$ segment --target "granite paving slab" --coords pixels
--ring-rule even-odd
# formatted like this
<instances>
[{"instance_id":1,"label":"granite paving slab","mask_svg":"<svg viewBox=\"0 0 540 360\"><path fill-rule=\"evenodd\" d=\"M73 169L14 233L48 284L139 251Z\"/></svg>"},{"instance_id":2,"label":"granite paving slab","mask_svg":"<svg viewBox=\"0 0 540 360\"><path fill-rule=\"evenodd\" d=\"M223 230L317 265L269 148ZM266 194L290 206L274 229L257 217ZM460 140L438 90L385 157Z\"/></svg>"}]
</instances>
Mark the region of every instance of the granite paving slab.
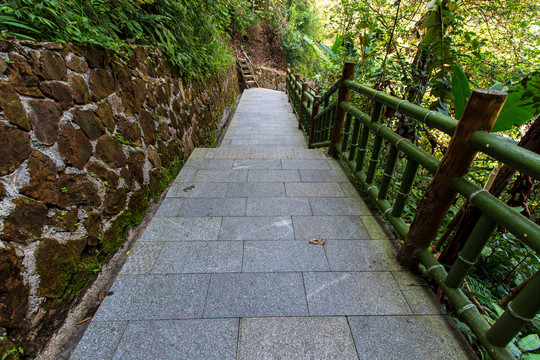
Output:
<instances>
[{"instance_id":1,"label":"granite paving slab","mask_svg":"<svg viewBox=\"0 0 540 360\"><path fill-rule=\"evenodd\" d=\"M238 319L189 319L187 320L131 321L126 329L115 353L113 359L134 359L138 360L157 359L175 360L180 359L199 359L232 360L236 359L238 331Z\"/></svg>"},{"instance_id":2,"label":"granite paving slab","mask_svg":"<svg viewBox=\"0 0 540 360\"><path fill-rule=\"evenodd\" d=\"M329 271L329 267L324 247L310 244L306 242L280 241L245 241L244 246L243 266L242 268L244 272L284 272L307 271Z\"/></svg>"},{"instance_id":3,"label":"granite paving slab","mask_svg":"<svg viewBox=\"0 0 540 360\"><path fill-rule=\"evenodd\" d=\"M277 170L281 169L281 164L280 160L274 159L248 159L246 160L235 160L233 166L233 170L250 169L266 169Z\"/></svg>"},{"instance_id":4,"label":"granite paving slab","mask_svg":"<svg viewBox=\"0 0 540 360\"><path fill-rule=\"evenodd\" d=\"M204 273L235 272L240 272L242 269L242 258L243 246L242 242L236 241L206 241L202 242L169 242L164 244L159 255L155 258L152 274Z\"/></svg>"},{"instance_id":5,"label":"granite paving slab","mask_svg":"<svg viewBox=\"0 0 540 360\"><path fill-rule=\"evenodd\" d=\"M310 239L315 238L327 240L330 239L341 239L345 240L350 239L371 239L359 216L292 216L296 240L308 241Z\"/></svg>"},{"instance_id":6,"label":"granite paving slab","mask_svg":"<svg viewBox=\"0 0 540 360\"><path fill-rule=\"evenodd\" d=\"M129 254L126 262L105 297L73 355L73 359L386 359L471 359L471 351L425 281L402 269L396 261L392 235L362 198L339 162L329 157L325 149L308 149L285 93L264 89L248 89L243 94L220 148L196 148L168 190L158 209ZM325 245L308 244L313 237L325 240Z\"/></svg>"},{"instance_id":7,"label":"granite paving slab","mask_svg":"<svg viewBox=\"0 0 540 360\"><path fill-rule=\"evenodd\" d=\"M270 198L266 197L247 198L247 214L254 216L280 216L287 215L285 216L298 215L311 215L312 213L309 201L305 198L286 198L274 197Z\"/></svg>"},{"instance_id":8,"label":"granite paving slab","mask_svg":"<svg viewBox=\"0 0 540 360\"><path fill-rule=\"evenodd\" d=\"M177 211L177 216L183 217L198 216L242 216L246 214L246 198L214 198L193 197L185 199Z\"/></svg>"},{"instance_id":9,"label":"granite paving slab","mask_svg":"<svg viewBox=\"0 0 540 360\"><path fill-rule=\"evenodd\" d=\"M155 261L159 255L164 244L164 242L139 242L130 253L130 255L119 274L121 275L148 274L152 271Z\"/></svg>"},{"instance_id":10,"label":"granite paving slab","mask_svg":"<svg viewBox=\"0 0 540 360\"><path fill-rule=\"evenodd\" d=\"M239 337L239 345L238 360L267 359L303 359L307 360L318 359L352 360L358 358L346 317L289 317L287 318L249 318L241 319Z\"/></svg>"},{"instance_id":11,"label":"granite paving slab","mask_svg":"<svg viewBox=\"0 0 540 360\"><path fill-rule=\"evenodd\" d=\"M371 360L383 360L390 359L394 360L407 359L429 360L436 359L447 360L464 359L476 359L462 335L454 331L455 325L449 316L433 315L428 316L352 316L348 318L360 359Z\"/></svg>"},{"instance_id":12,"label":"granite paving slab","mask_svg":"<svg viewBox=\"0 0 540 360\"><path fill-rule=\"evenodd\" d=\"M223 273L219 274L212 274L204 311L204 318L248 317L275 316L307 316L308 314L303 282L301 273L234 273L230 274Z\"/></svg>"},{"instance_id":13,"label":"granite paving slab","mask_svg":"<svg viewBox=\"0 0 540 360\"><path fill-rule=\"evenodd\" d=\"M102 359L111 359L124 333L128 323L128 321L92 321L88 328L86 330L84 338L79 344L70 359L75 360Z\"/></svg>"},{"instance_id":14,"label":"granite paving slab","mask_svg":"<svg viewBox=\"0 0 540 360\"><path fill-rule=\"evenodd\" d=\"M229 197L249 198L268 197L274 197L285 198L285 190L284 183L229 183L226 192L226 196Z\"/></svg>"},{"instance_id":15,"label":"granite paving slab","mask_svg":"<svg viewBox=\"0 0 540 360\"><path fill-rule=\"evenodd\" d=\"M248 182L282 182L300 182L300 176L298 170L249 170Z\"/></svg>"},{"instance_id":16,"label":"granite paving slab","mask_svg":"<svg viewBox=\"0 0 540 360\"><path fill-rule=\"evenodd\" d=\"M392 274L409 305L414 315L447 314L435 295L434 290L424 279L414 275L408 271L393 271Z\"/></svg>"},{"instance_id":17,"label":"granite paving slab","mask_svg":"<svg viewBox=\"0 0 540 360\"><path fill-rule=\"evenodd\" d=\"M243 182L247 181L248 170L197 170L197 174L194 176L193 180L196 182Z\"/></svg>"},{"instance_id":18,"label":"granite paving slab","mask_svg":"<svg viewBox=\"0 0 540 360\"><path fill-rule=\"evenodd\" d=\"M193 318L202 317L205 298L209 283L210 275L200 274L189 274L185 275L123 275L118 277L109 291L110 295L106 296L102 304L96 313L93 319L97 321L126 320L171 319Z\"/></svg>"},{"instance_id":19,"label":"granite paving slab","mask_svg":"<svg viewBox=\"0 0 540 360\"><path fill-rule=\"evenodd\" d=\"M139 241L143 242L150 241L185 241L208 240L217 240L221 225L222 217L176 217L174 218L155 218L154 217L141 237Z\"/></svg>"},{"instance_id":20,"label":"granite paving slab","mask_svg":"<svg viewBox=\"0 0 540 360\"><path fill-rule=\"evenodd\" d=\"M211 198L220 197L225 197L230 183L220 182L216 182L198 183L188 182L178 183L176 182L171 185L166 195L167 198L172 197L213 197Z\"/></svg>"},{"instance_id":21,"label":"granite paving slab","mask_svg":"<svg viewBox=\"0 0 540 360\"><path fill-rule=\"evenodd\" d=\"M367 204L363 201L355 198L341 198L337 197L323 198L315 198L311 197L309 201L313 214L314 215L371 215L371 211Z\"/></svg>"},{"instance_id":22,"label":"granite paving slab","mask_svg":"<svg viewBox=\"0 0 540 360\"><path fill-rule=\"evenodd\" d=\"M345 195L341 189L338 183L310 183L290 182L286 182L285 187L287 196L292 197L344 197Z\"/></svg>"},{"instance_id":23,"label":"granite paving slab","mask_svg":"<svg viewBox=\"0 0 540 360\"><path fill-rule=\"evenodd\" d=\"M401 270L401 266L397 262L395 258L396 253L394 248L390 242L386 240L330 240L324 245L331 271L380 271Z\"/></svg>"},{"instance_id":24,"label":"granite paving slab","mask_svg":"<svg viewBox=\"0 0 540 360\"><path fill-rule=\"evenodd\" d=\"M337 183L344 182L348 182L349 180L343 172L334 170L308 170L302 169L299 171L302 182L315 182L326 183L333 182Z\"/></svg>"},{"instance_id":25,"label":"granite paving slab","mask_svg":"<svg viewBox=\"0 0 540 360\"><path fill-rule=\"evenodd\" d=\"M310 316L347 315L387 315L391 314L402 315L411 314L410 309L397 284L390 272L305 272L304 277Z\"/></svg>"},{"instance_id":26,"label":"granite paving slab","mask_svg":"<svg viewBox=\"0 0 540 360\"><path fill-rule=\"evenodd\" d=\"M222 223L219 235L219 240L293 240L294 237L292 221L291 217L275 217L269 216L253 217L224 217Z\"/></svg>"},{"instance_id":27,"label":"granite paving slab","mask_svg":"<svg viewBox=\"0 0 540 360\"><path fill-rule=\"evenodd\" d=\"M174 198L170 197L164 199L161 204L158 210L154 216L155 218L164 217L176 217L178 214L180 208L184 202L184 198Z\"/></svg>"}]
</instances>

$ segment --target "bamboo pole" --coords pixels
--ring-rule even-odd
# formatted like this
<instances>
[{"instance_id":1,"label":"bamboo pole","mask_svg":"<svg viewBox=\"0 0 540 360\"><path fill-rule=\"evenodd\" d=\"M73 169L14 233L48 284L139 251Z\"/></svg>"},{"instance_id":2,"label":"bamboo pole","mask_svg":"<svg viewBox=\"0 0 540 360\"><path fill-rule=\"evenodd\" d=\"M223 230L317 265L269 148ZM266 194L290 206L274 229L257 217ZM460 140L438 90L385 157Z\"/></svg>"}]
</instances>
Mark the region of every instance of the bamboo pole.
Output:
<instances>
[{"instance_id":1,"label":"bamboo pole","mask_svg":"<svg viewBox=\"0 0 540 360\"><path fill-rule=\"evenodd\" d=\"M336 108L333 127L330 136L330 140L329 155L336 158L339 157L339 153L334 144L340 143L343 130L346 111L340 107L341 102L348 102L350 97L350 89L344 85L345 80L352 80L354 77L356 63L352 62L346 62L343 69L343 72L338 92L338 98L336 104Z\"/></svg>"},{"instance_id":2,"label":"bamboo pole","mask_svg":"<svg viewBox=\"0 0 540 360\"><path fill-rule=\"evenodd\" d=\"M298 99L297 88L297 83L300 79L301 75L299 74L294 74L294 76L292 85L293 101L293 113L297 115L297 103Z\"/></svg>"},{"instance_id":3,"label":"bamboo pole","mask_svg":"<svg viewBox=\"0 0 540 360\"><path fill-rule=\"evenodd\" d=\"M494 124L504 104L507 94L502 91L491 90L476 90L472 93L462 117L457 126L448 148L443 157L438 167L431 183L422 199L403 246L398 254L398 260L404 267L413 268L417 262L415 258L416 251L421 248L427 248L436 235L448 210L456 195L456 191L451 188L450 183L452 179L465 175L468 171L476 152L470 149L468 141L472 134L478 131L490 131Z\"/></svg>"},{"instance_id":4,"label":"bamboo pole","mask_svg":"<svg viewBox=\"0 0 540 360\"><path fill-rule=\"evenodd\" d=\"M311 148L311 144L313 143L315 134L315 119L316 115L318 115L320 107L319 100L320 100L320 96L316 95L314 98L314 100L311 117L310 118L310 126L309 130L308 147Z\"/></svg>"},{"instance_id":5,"label":"bamboo pole","mask_svg":"<svg viewBox=\"0 0 540 360\"><path fill-rule=\"evenodd\" d=\"M540 310L540 296L538 296L540 289L540 272L537 272L534 276L514 300L509 303L505 311L487 332L486 336L489 342L496 346L504 347L529 323L533 321L536 315Z\"/></svg>"},{"instance_id":6,"label":"bamboo pole","mask_svg":"<svg viewBox=\"0 0 540 360\"><path fill-rule=\"evenodd\" d=\"M302 124L304 117L304 101L306 101L306 93L308 89L308 85L305 81L304 83L303 81L301 91L300 106L300 110L298 120L298 129L302 130Z\"/></svg>"},{"instance_id":7,"label":"bamboo pole","mask_svg":"<svg viewBox=\"0 0 540 360\"><path fill-rule=\"evenodd\" d=\"M286 77L286 91L288 95L288 99L290 103L290 91L289 86L290 74L292 74L291 64L287 64Z\"/></svg>"}]
</instances>

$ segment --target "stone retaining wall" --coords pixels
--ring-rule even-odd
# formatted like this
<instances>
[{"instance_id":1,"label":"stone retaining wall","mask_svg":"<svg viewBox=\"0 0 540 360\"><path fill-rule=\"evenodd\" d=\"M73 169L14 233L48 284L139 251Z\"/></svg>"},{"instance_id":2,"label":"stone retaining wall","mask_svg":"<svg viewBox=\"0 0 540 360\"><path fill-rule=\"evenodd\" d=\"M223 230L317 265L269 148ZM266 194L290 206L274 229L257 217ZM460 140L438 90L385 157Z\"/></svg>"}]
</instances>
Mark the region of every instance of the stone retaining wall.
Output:
<instances>
[{"instance_id":1,"label":"stone retaining wall","mask_svg":"<svg viewBox=\"0 0 540 360\"><path fill-rule=\"evenodd\" d=\"M254 65L255 76L260 87L275 90L281 91L285 92L285 87L286 73L281 71L266 67L258 65Z\"/></svg>"},{"instance_id":2,"label":"stone retaining wall","mask_svg":"<svg viewBox=\"0 0 540 360\"><path fill-rule=\"evenodd\" d=\"M159 51L150 47L136 47L134 56L125 63L112 59L103 50L50 43L0 41L0 302L0 327L6 329L9 335L30 344L25 355L34 352L44 328L54 326L75 296L92 280L108 256L116 251L124 240L127 230L137 226L143 218L152 199L157 199L195 147L209 145L224 112L229 110L239 92L237 74L234 65L225 74L202 81L185 81L163 60Z\"/></svg>"}]
</instances>

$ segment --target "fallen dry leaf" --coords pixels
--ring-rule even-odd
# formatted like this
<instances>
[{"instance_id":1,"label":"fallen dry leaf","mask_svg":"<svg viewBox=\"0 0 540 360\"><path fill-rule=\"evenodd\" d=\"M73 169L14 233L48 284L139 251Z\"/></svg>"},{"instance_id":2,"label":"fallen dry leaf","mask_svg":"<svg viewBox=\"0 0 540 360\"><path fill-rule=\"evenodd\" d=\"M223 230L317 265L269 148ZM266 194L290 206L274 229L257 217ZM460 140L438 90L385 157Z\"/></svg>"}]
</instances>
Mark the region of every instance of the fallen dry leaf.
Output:
<instances>
[{"instance_id":1,"label":"fallen dry leaf","mask_svg":"<svg viewBox=\"0 0 540 360\"><path fill-rule=\"evenodd\" d=\"M86 318L83 320L77 323L76 325L79 325L91 319L93 317L91 316L87 318Z\"/></svg>"},{"instance_id":2,"label":"fallen dry leaf","mask_svg":"<svg viewBox=\"0 0 540 360\"><path fill-rule=\"evenodd\" d=\"M325 241L323 240L314 238L309 240L309 244L318 245L324 245L325 243Z\"/></svg>"},{"instance_id":3,"label":"fallen dry leaf","mask_svg":"<svg viewBox=\"0 0 540 360\"><path fill-rule=\"evenodd\" d=\"M106 293L107 292L103 291L99 293L98 298L101 301L103 301L106 295Z\"/></svg>"}]
</instances>

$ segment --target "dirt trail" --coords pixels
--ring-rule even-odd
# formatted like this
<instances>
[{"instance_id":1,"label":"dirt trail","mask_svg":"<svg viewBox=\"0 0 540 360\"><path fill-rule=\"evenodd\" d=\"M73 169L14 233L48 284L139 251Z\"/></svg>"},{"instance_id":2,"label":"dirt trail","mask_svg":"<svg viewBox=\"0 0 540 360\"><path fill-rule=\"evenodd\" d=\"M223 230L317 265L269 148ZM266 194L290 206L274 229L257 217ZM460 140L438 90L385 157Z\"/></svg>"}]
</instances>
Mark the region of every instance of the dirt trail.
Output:
<instances>
[{"instance_id":1,"label":"dirt trail","mask_svg":"<svg viewBox=\"0 0 540 360\"><path fill-rule=\"evenodd\" d=\"M245 50L253 63L259 65L278 70L284 71L286 67L286 63L284 54L279 48L280 36L273 31L266 23L260 21L249 29L247 31L247 35L242 38L241 41L233 41L233 46L235 53L239 56L241 56L241 46Z\"/></svg>"}]
</instances>

